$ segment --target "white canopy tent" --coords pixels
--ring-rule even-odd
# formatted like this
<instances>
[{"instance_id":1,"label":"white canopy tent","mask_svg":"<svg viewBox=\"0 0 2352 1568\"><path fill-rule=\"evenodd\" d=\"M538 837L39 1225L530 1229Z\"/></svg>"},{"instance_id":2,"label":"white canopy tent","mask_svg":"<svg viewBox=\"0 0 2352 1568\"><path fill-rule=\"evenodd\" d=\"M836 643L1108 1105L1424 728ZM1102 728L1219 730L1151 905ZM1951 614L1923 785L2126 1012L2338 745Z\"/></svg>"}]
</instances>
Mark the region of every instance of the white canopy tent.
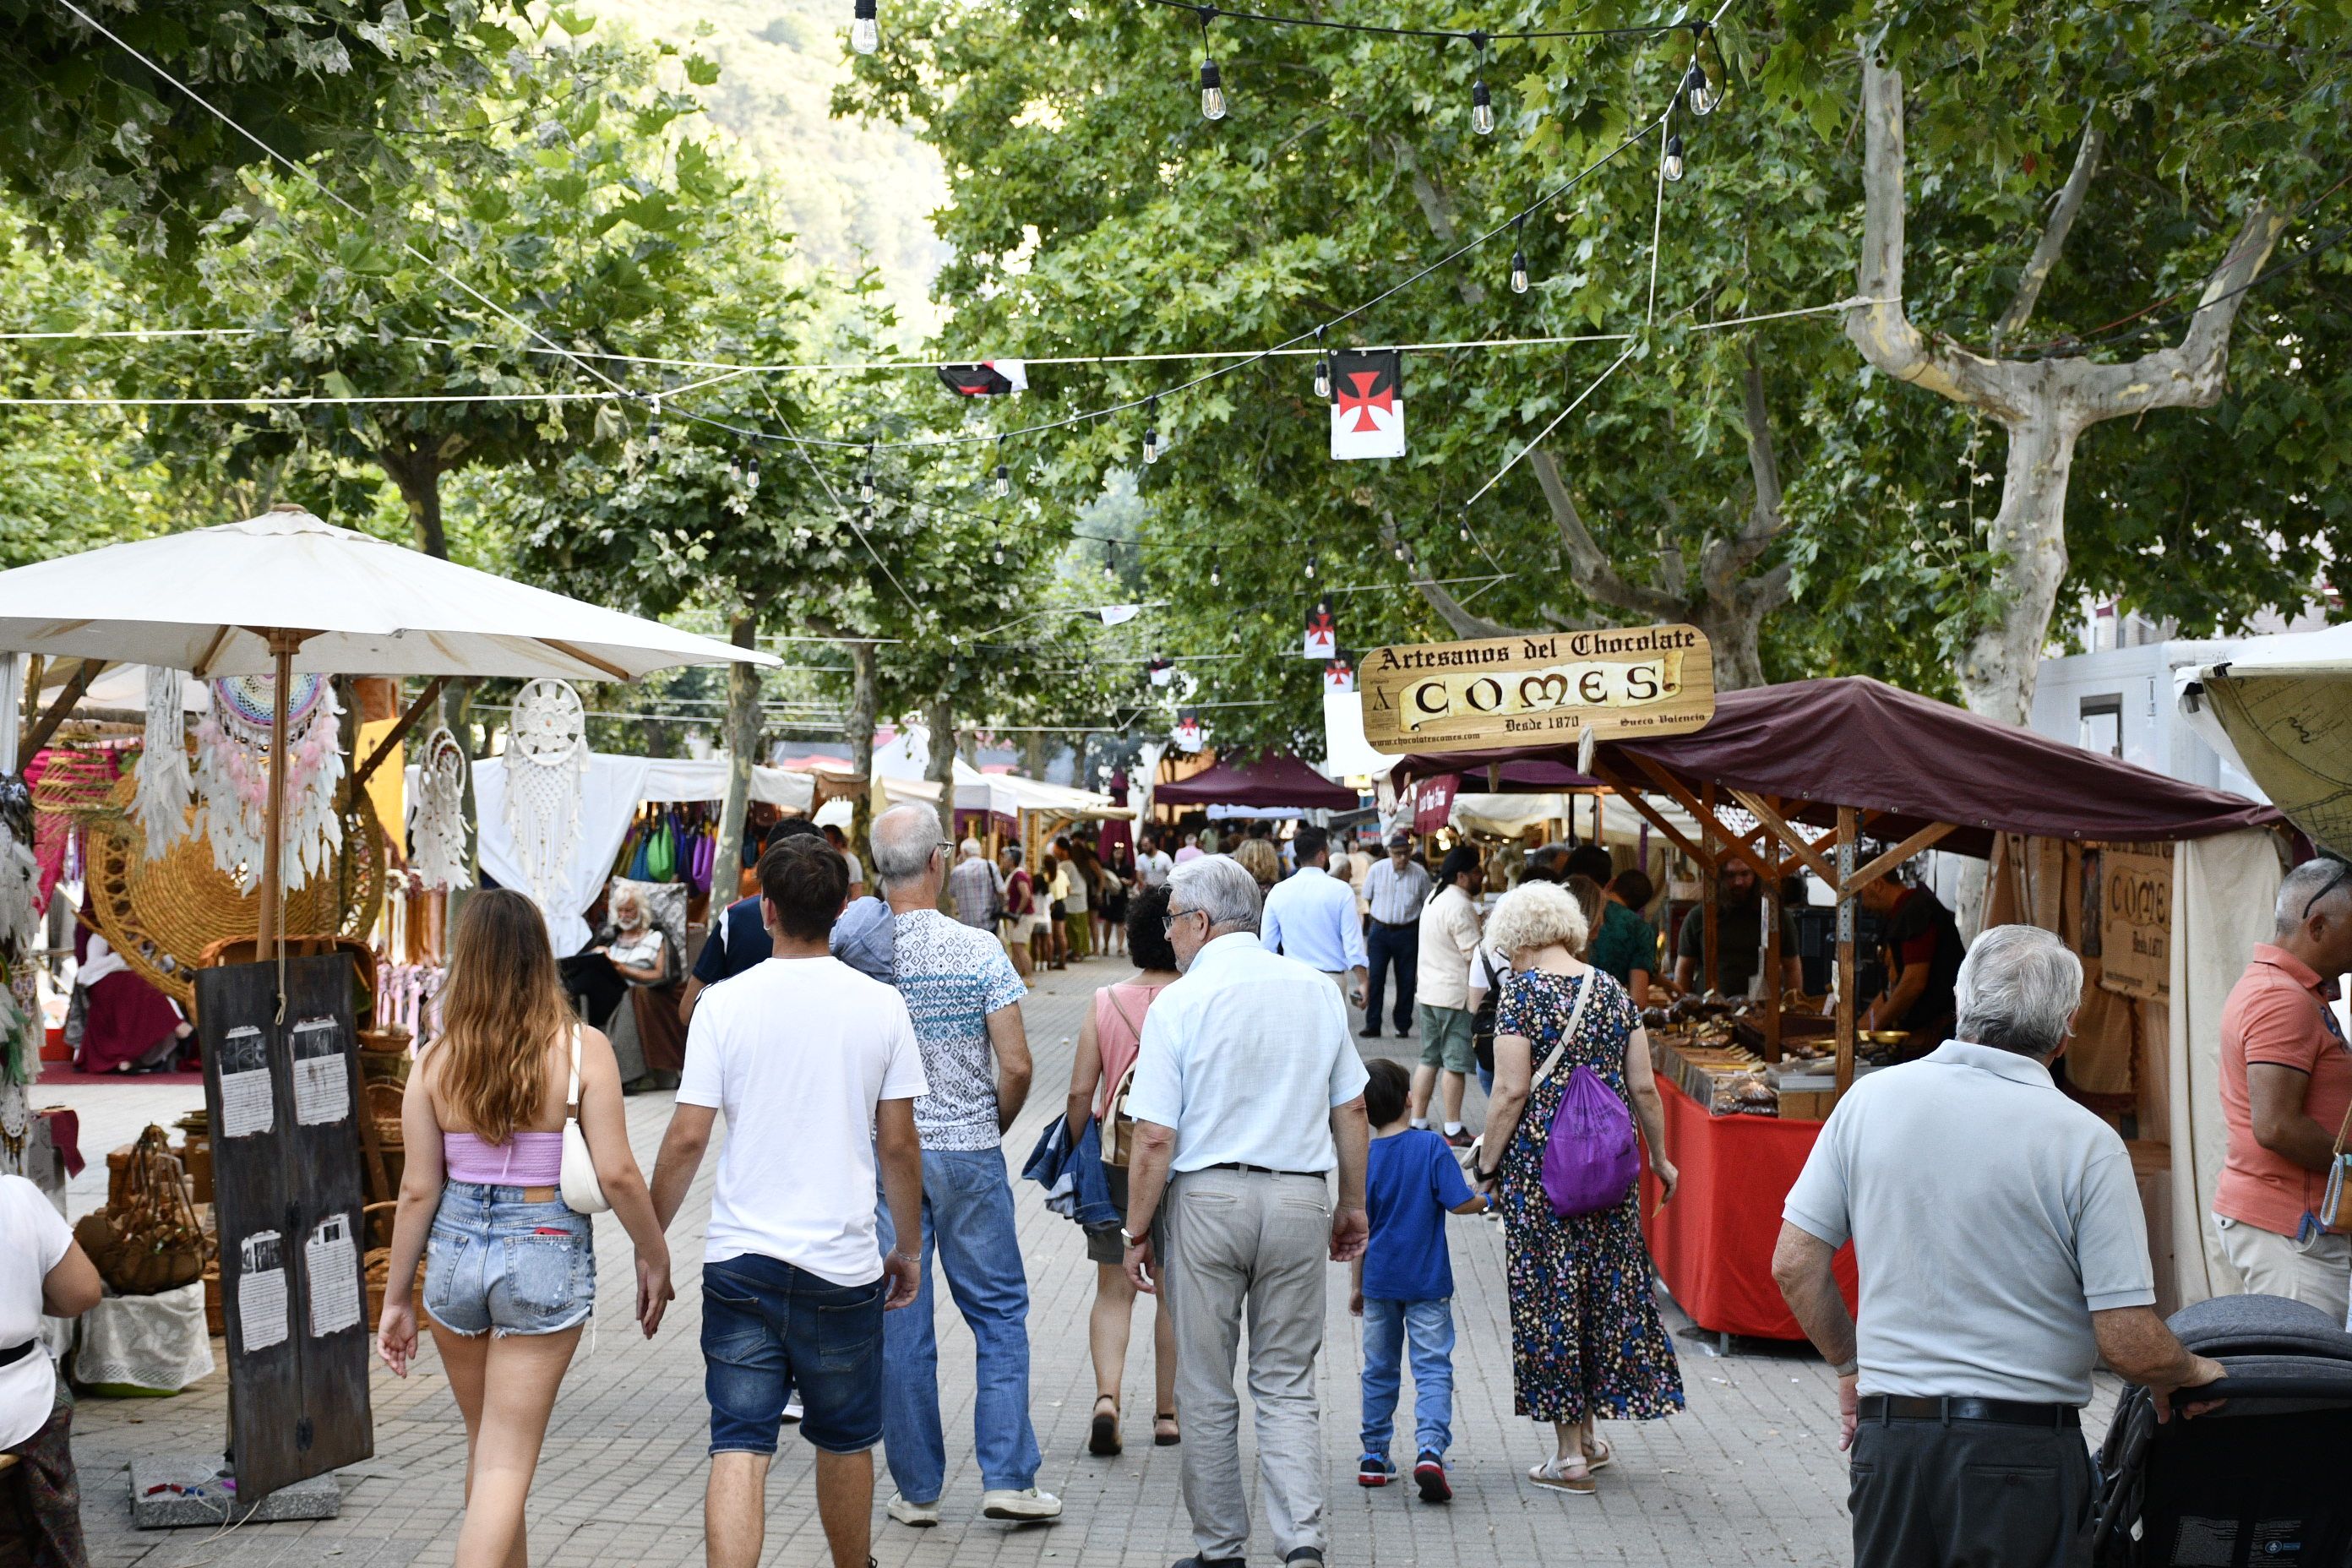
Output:
<instances>
[{"instance_id":1,"label":"white canopy tent","mask_svg":"<svg viewBox=\"0 0 2352 1568\"><path fill-rule=\"evenodd\" d=\"M2180 668L2175 674L2177 703L2190 727L2227 761L2233 761L2295 825L2324 848L2352 855L2352 623L2312 632L2279 634L2242 642L2225 661Z\"/></svg>"}]
</instances>

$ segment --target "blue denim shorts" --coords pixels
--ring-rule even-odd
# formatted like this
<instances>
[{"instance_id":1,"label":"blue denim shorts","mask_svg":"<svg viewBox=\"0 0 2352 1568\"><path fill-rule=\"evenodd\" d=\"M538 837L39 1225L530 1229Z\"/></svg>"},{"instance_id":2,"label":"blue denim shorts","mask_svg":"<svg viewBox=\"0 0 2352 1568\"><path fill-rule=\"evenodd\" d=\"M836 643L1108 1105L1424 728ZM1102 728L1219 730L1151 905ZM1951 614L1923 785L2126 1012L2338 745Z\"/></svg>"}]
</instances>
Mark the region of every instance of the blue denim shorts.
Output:
<instances>
[{"instance_id":1,"label":"blue denim shorts","mask_svg":"<svg viewBox=\"0 0 2352 1568\"><path fill-rule=\"evenodd\" d=\"M749 1254L704 1266L701 1343L706 1363L706 1394L711 1408L711 1453L740 1452L770 1455L775 1453L785 1402L796 1389L803 1405L801 1435L819 1449L845 1455L866 1451L882 1441L883 1306L889 1287L887 1276L866 1284L843 1287L774 1258Z\"/></svg>"},{"instance_id":2,"label":"blue denim shorts","mask_svg":"<svg viewBox=\"0 0 2352 1568\"><path fill-rule=\"evenodd\" d=\"M591 1221L559 1200L526 1203L522 1188L454 1182L446 1184L428 1237L424 1308L445 1330L464 1337L548 1334L572 1329L587 1320L593 1309L595 1273Z\"/></svg>"}]
</instances>

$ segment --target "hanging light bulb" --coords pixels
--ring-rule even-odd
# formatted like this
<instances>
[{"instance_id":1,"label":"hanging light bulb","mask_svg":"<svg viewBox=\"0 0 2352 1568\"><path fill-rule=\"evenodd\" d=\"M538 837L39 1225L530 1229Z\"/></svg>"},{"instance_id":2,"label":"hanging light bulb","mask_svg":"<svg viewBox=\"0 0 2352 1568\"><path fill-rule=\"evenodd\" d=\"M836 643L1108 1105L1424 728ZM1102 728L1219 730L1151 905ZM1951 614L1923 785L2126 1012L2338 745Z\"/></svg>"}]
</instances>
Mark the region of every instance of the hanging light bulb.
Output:
<instances>
[{"instance_id":1,"label":"hanging light bulb","mask_svg":"<svg viewBox=\"0 0 2352 1568\"><path fill-rule=\"evenodd\" d=\"M1331 395L1331 368L1328 357L1321 353L1325 328L1318 326L1316 331L1318 357L1316 363L1312 392L1318 400L1328 401Z\"/></svg>"},{"instance_id":2,"label":"hanging light bulb","mask_svg":"<svg viewBox=\"0 0 2352 1568\"><path fill-rule=\"evenodd\" d=\"M758 453L754 451L749 455L743 467L744 480L747 489L756 492L761 481L761 468Z\"/></svg>"},{"instance_id":3,"label":"hanging light bulb","mask_svg":"<svg viewBox=\"0 0 2352 1568\"><path fill-rule=\"evenodd\" d=\"M1161 450L1160 434L1156 426L1156 412L1157 401L1155 395L1147 400L1146 411L1147 426L1143 437L1142 455L1146 465L1157 463Z\"/></svg>"},{"instance_id":4,"label":"hanging light bulb","mask_svg":"<svg viewBox=\"0 0 2352 1568\"><path fill-rule=\"evenodd\" d=\"M1317 569L1317 559L1311 552L1306 561L1304 575L1310 580L1316 576Z\"/></svg>"},{"instance_id":5,"label":"hanging light bulb","mask_svg":"<svg viewBox=\"0 0 2352 1568\"><path fill-rule=\"evenodd\" d=\"M1671 134L1667 139L1663 164L1664 178L1669 182L1678 182L1685 177L1685 168L1683 143L1679 134Z\"/></svg>"},{"instance_id":6,"label":"hanging light bulb","mask_svg":"<svg viewBox=\"0 0 2352 1568\"><path fill-rule=\"evenodd\" d=\"M1408 558L1408 551L1402 541L1399 539L1393 543L1392 550L1394 559L1401 563L1406 562Z\"/></svg>"},{"instance_id":7,"label":"hanging light bulb","mask_svg":"<svg viewBox=\"0 0 2352 1568\"><path fill-rule=\"evenodd\" d=\"M1488 88L1482 79L1473 80L1471 123L1474 133L1483 136L1491 134L1495 128L1496 121Z\"/></svg>"},{"instance_id":8,"label":"hanging light bulb","mask_svg":"<svg viewBox=\"0 0 2352 1568\"><path fill-rule=\"evenodd\" d=\"M1472 534L1468 520L1468 510L1465 505L1461 513L1459 523L1459 537L1464 543L1472 542Z\"/></svg>"},{"instance_id":9,"label":"hanging light bulb","mask_svg":"<svg viewBox=\"0 0 2352 1568\"><path fill-rule=\"evenodd\" d=\"M1221 585L1221 572L1216 559L1213 556L1209 577L1211 586L1215 587Z\"/></svg>"},{"instance_id":10,"label":"hanging light bulb","mask_svg":"<svg viewBox=\"0 0 2352 1568\"><path fill-rule=\"evenodd\" d=\"M875 478L873 470L874 444L869 442L866 454L866 465L859 476L857 484L859 500L869 507L875 498Z\"/></svg>"},{"instance_id":11,"label":"hanging light bulb","mask_svg":"<svg viewBox=\"0 0 2352 1568\"><path fill-rule=\"evenodd\" d=\"M994 471L994 492L998 499L1010 498L1012 489L1009 467L1003 459L1003 438L1001 435L997 440L999 459Z\"/></svg>"},{"instance_id":12,"label":"hanging light bulb","mask_svg":"<svg viewBox=\"0 0 2352 1568\"><path fill-rule=\"evenodd\" d=\"M853 49L862 55L873 55L879 49L879 37L876 0L856 0L850 37Z\"/></svg>"},{"instance_id":13,"label":"hanging light bulb","mask_svg":"<svg viewBox=\"0 0 2352 1568\"><path fill-rule=\"evenodd\" d=\"M992 563L1001 567L1004 563L1005 557L1003 550L1000 542L992 548Z\"/></svg>"},{"instance_id":14,"label":"hanging light bulb","mask_svg":"<svg viewBox=\"0 0 2352 1568\"><path fill-rule=\"evenodd\" d=\"M660 445L662 424L661 399L657 394L648 397L649 412L644 443L645 449L649 453L657 451Z\"/></svg>"},{"instance_id":15,"label":"hanging light bulb","mask_svg":"<svg viewBox=\"0 0 2352 1568\"><path fill-rule=\"evenodd\" d=\"M1222 89L1220 71L1214 60L1204 58L1200 72L1201 105L1203 118L1212 121L1221 121L1226 115L1226 100Z\"/></svg>"},{"instance_id":16,"label":"hanging light bulb","mask_svg":"<svg viewBox=\"0 0 2352 1568\"><path fill-rule=\"evenodd\" d=\"M1525 217L1522 214L1515 222L1515 248L1511 265L1510 284L1513 292L1524 295L1529 289L1528 268L1523 247L1517 237L1523 233Z\"/></svg>"},{"instance_id":17,"label":"hanging light bulb","mask_svg":"<svg viewBox=\"0 0 2352 1568\"><path fill-rule=\"evenodd\" d=\"M1703 67L1695 58L1685 77L1685 100L1695 115L1704 117L1711 113L1719 100L1719 95Z\"/></svg>"}]
</instances>

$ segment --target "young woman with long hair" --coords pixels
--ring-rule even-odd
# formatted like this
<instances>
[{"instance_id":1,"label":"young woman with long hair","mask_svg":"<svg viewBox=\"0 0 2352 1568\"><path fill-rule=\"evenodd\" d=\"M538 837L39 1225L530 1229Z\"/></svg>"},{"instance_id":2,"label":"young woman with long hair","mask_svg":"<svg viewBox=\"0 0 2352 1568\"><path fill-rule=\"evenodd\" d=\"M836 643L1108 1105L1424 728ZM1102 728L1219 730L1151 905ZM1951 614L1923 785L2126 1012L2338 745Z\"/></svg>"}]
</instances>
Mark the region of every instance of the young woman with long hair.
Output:
<instances>
[{"instance_id":1,"label":"young woman with long hair","mask_svg":"<svg viewBox=\"0 0 2352 1568\"><path fill-rule=\"evenodd\" d=\"M627 1137L617 1065L604 1035L578 1024L560 981L545 923L536 905L517 891L484 889L467 899L454 933L440 1036L415 1063L404 1099L404 1165L377 1344L382 1360L404 1378L418 1342L413 1283L420 1257L426 1260L424 1308L467 1431L467 1504L457 1547L456 1568L515 1568L525 1562L524 1504L554 1399L593 1304L596 1280L591 1222L559 1195L563 1126L572 1100L604 1195L637 1248L637 1321L650 1338L670 1297L668 1250Z\"/></svg>"}]
</instances>

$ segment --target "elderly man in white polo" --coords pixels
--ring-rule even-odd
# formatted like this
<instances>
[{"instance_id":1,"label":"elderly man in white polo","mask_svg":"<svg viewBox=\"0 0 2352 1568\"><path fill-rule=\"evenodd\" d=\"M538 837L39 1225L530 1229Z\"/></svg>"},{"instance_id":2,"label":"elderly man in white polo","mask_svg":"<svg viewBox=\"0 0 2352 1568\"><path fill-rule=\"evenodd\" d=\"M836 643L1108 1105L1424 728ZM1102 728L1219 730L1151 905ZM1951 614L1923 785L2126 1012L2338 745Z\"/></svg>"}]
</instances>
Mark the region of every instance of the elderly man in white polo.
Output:
<instances>
[{"instance_id":1,"label":"elderly man in white polo","mask_svg":"<svg viewBox=\"0 0 2352 1568\"><path fill-rule=\"evenodd\" d=\"M1252 875L1231 858L1207 857L1173 868L1167 923L1182 977L1164 989L1146 1016L1129 1101L1138 1135L1130 1163L1127 1268L1140 1290L1156 1290L1162 1279L1178 1347L1177 1403L1185 1423L1182 1489L1197 1550L1177 1568L1239 1568L1250 1529L1249 1501L1240 1468L1234 1367L1246 1304L1257 1452L1268 1521L1286 1563L1321 1564L1326 1548L1324 1467L1314 1377L1325 1326L1325 1262L1360 1258L1370 1234L1365 1205L1367 1072L1349 1036L1345 1005L1328 979L1302 962L1268 952L1256 938L1261 900Z\"/></svg>"}]
</instances>

